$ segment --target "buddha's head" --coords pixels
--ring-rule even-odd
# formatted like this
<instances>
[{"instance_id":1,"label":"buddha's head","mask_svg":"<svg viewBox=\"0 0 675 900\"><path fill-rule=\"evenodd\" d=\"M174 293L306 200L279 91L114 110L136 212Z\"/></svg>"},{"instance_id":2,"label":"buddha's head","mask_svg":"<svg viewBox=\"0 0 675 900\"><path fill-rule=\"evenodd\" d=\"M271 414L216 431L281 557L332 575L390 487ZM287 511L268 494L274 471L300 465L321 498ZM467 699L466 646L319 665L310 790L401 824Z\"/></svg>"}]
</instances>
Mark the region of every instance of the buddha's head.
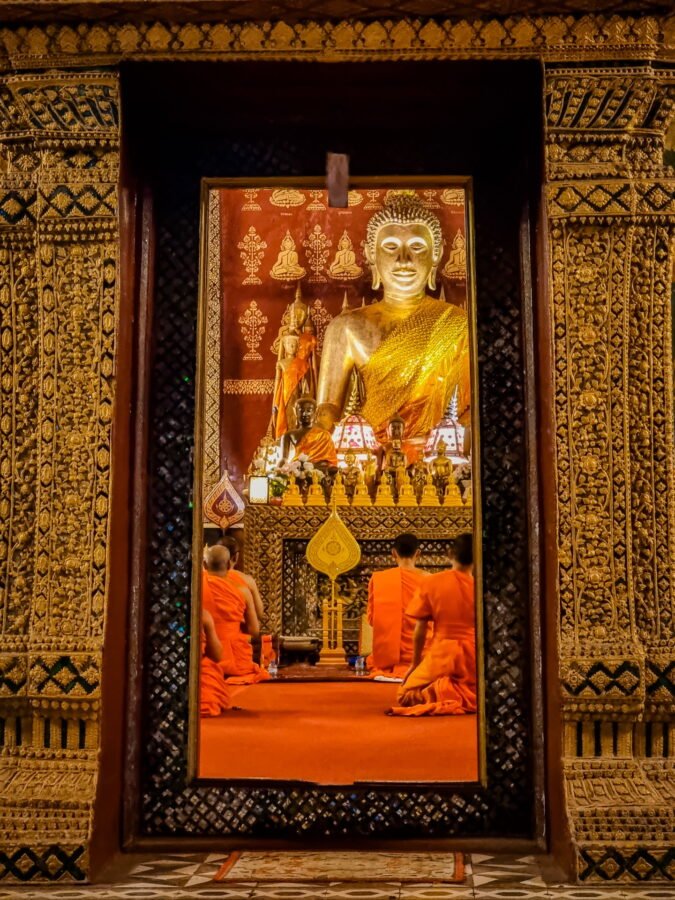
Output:
<instances>
[{"instance_id":1,"label":"buddha's head","mask_svg":"<svg viewBox=\"0 0 675 900\"><path fill-rule=\"evenodd\" d=\"M295 243L293 239L289 230L288 229L285 235L282 240L281 245L282 250L286 251L286 252L295 248Z\"/></svg>"},{"instance_id":2,"label":"buddha's head","mask_svg":"<svg viewBox=\"0 0 675 900\"><path fill-rule=\"evenodd\" d=\"M447 449L447 445L445 441L441 438L438 442L436 447L437 451L437 455L440 457L445 457Z\"/></svg>"},{"instance_id":3,"label":"buddha's head","mask_svg":"<svg viewBox=\"0 0 675 900\"><path fill-rule=\"evenodd\" d=\"M290 356L295 356L298 348L299 339L297 334L289 333L282 338L282 341L285 355Z\"/></svg>"},{"instance_id":4,"label":"buddha's head","mask_svg":"<svg viewBox=\"0 0 675 900\"><path fill-rule=\"evenodd\" d=\"M303 395L296 401L295 410L297 422L299 427L307 428L312 426L314 422L316 410L316 401L311 396Z\"/></svg>"},{"instance_id":5,"label":"buddha's head","mask_svg":"<svg viewBox=\"0 0 675 900\"><path fill-rule=\"evenodd\" d=\"M338 248L343 251L351 249L351 241L348 234L346 230L345 230L338 243Z\"/></svg>"},{"instance_id":6,"label":"buddha's head","mask_svg":"<svg viewBox=\"0 0 675 900\"><path fill-rule=\"evenodd\" d=\"M405 428L405 422L400 416L396 415L389 421L387 428L387 433L389 438L392 443L400 443L403 439Z\"/></svg>"},{"instance_id":7,"label":"buddha's head","mask_svg":"<svg viewBox=\"0 0 675 900\"><path fill-rule=\"evenodd\" d=\"M402 301L414 299L423 295L427 287L434 291L436 284L436 273L443 251L443 237L440 221L421 201L414 193L395 194L388 203L370 219L367 228L365 252L371 269L374 289L383 286L385 298Z\"/></svg>"}]
</instances>

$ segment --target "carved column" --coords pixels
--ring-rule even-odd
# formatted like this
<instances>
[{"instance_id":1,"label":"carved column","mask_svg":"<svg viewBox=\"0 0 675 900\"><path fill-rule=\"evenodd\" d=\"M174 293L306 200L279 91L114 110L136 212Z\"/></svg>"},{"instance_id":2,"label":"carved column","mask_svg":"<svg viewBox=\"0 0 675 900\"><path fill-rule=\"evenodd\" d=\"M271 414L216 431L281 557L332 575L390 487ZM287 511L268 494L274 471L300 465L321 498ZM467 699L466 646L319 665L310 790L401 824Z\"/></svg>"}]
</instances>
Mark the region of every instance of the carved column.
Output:
<instances>
[{"instance_id":1,"label":"carved column","mask_svg":"<svg viewBox=\"0 0 675 900\"><path fill-rule=\"evenodd\" d=\"M560 632L560 678L564 716L566 793L579 879L663 877L675 867L670 848L674 824L672 764L663 758L672 753L675 734L666 721L675 709L673 629L675 537L675 497L673 477L673 405L671 355L670 277L675 217L675 181L664 165L664 140L675 102L675 74L647 66L576 68L546 67L546 194L549 230L549 288L553 314L558 497Z\"/></svg>"},{"instance_id":2,"label":"carved column","mask_svg":"<svg viewBox=\"0 0 675 900\"><path fill-rule=\"evenodd\" d=\"M114 73L58 73L5 75L0 84L0 335L2 347L0 434L0 594L2 615L0 649L0 831L6 837L0 849L0 877L86 877L99 744L100 675L107 583L108 506L110 482L110 435L113 410L117 296L119 129L118 81Z\"/></svg>"}]
</instances>

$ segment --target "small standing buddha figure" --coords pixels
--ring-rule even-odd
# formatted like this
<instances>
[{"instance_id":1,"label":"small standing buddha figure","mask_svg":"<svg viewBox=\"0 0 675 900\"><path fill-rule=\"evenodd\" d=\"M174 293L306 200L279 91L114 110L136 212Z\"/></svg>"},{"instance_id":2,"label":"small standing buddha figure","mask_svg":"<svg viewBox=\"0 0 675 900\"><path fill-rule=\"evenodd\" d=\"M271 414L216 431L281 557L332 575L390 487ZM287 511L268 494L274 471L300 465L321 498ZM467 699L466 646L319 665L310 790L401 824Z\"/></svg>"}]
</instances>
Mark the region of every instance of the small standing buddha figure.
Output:
<instances>
[{"instance_id":1,"label":"small standing buddha figure","mask_svg":"<svg viewBox=\"0 0 675 900\"><path fill-rule=\"evenodd\" d=\"M440 503L436 487L433 482L433 477L431 472L427 472L426 481L420 502L420 506L425 507L433 507L440 506Z\"/></svg>"},{"instance_id":2,"label":"small standing buddha figure","mask_svg":"<svg viewBox=\"0 0 675 900\"><path fill-rule=\"evenodd\" d=\"M452 462L446 455L447 445L441 437L436 446L437 451L437 455L431 462L430 466L434 483L440 496L443 497L448 483L452 481L452 477L453 467Z\"/></svg>"},{"instance_id":3,"label":"small standing buddha figure","mask_svg":"<svg viewBox=\"0 0 675 900\"><path fill-rule=\"evenodd\" d=\"M386 451L384 464L385 474L389 479L392 485L401 483L402 476L405 471L407 460L402 448L405 428L405 423L400 416L395 416L390 421L387 428L389 443Z\"/></svg>"},{"instance_id":4,"label":"small standing buddha figure","mask_svg":"<svg viewBox=\"0 0 675 900\"><path fill-rule=\"evenodd\" d=\"M320 482L320 473L316 470L312 472L312 482L309 488L306 505L310 507L325 506L326 504L324 492Z\"/></svg>"},{"instance_id":5,"label":"small standing buddha figure","mask_svg":"<svg viewBox=\"0 0 675 900\"><path fill-rule=\"evenodd\" d=\"M331 494L331 503L340 506L345 506L349 504L349 498L348 498L342 473L338 471L334 479Z\"/></svg>"},{"instance_id":6,"label":"small standing buddha figure","mask_svg":"<svg viewBox=\"0 0 675 900\"><path fill-rule=\"evenodd\" d=\"M403 479L399 487L398 496L398 506L405 507L416 507L418 504L417 500L409 475L404 471Z\"/></svg>"},{"instance_id":7,"label":"small standing buddha figure","mask_svg":"<svg viewBox=\"0 0 675 900\"><path fill-rule=\"evenodd\" d=\"M281 459L283 463L289 462L298 457L305 455L313 464L321 466L337 466L337 454L335 446L329 433L315 424L316 401L310 396L302 396L295 403L295 414L299 427L282 435L280 442Z\"/></svg>"},{"instance_id":8,"label":"small standing buddha figure","mask_svg":"<svg viewBox=\"0 0 675 900\"><path fill-rule=\"evenodd\" d=\"M347 495L352 497L359 479L360 472L356 455L353 450L347 450L344 456L346 466L343 472L344 483Z\"/></svg>"},{"instance_id":9,"label":"small standing buddha figure","mask_svg":"<svg viewBox=\"0 0 675 900\"><path fill-rule=\"evenodd\" d=\"M282 506L289 507L303 506L303 500L295 476L291 474L288 486L282 497Z\"/></svg>"},{"instance_id":10,"label":"small standing buddha figure","mask_svg":"<svg viewBox=\"0 0 675 900\"><path fill-rule=\"evenodd\" d=\"M358 478L352 500L352 506L357 507L368 507L372 505L372 502L368 488L366 484L363 471L358 470Z\"/></svg>"},{"instance_id":11,"label":"small standing buddha figure","mask_svg":"<svg viewBox=\"0 0 675 900\"><path fill-rule=\"evenodd\" d=\"M415 461L410 469L410 474L411 480L415 494L419 499L423 492L426 481L427 471L427 467L424 461L424 451L420 450Z\"/></svg>"},{"instance_id":12,"label":"small standing buddha figure","mask_svg":"<svg viewBox=\"0 0 675 900\"><path fill-rule=\"evenodd\" d=\"M378 460L374 453L370 450L368 450L366 460L364 464L364 476L365 482L369 490L374 488L378 474Z\"/></svg>"}]
</instances>

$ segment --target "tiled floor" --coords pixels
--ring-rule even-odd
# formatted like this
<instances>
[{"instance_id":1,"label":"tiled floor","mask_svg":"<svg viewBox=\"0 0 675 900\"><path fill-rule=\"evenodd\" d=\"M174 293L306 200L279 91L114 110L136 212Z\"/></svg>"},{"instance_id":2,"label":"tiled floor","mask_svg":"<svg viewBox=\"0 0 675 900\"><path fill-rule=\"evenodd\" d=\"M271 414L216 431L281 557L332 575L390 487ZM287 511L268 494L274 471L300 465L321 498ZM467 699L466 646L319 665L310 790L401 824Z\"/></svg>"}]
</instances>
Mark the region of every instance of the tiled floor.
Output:
<instances>
[{"instance_id":1,"label":"tiled floor","mask_svg":"<svg viewBox=\"0 0 675 900\"><path fill-rule=\"evenodd\" d=\"M462 884L436 884L384 882L288 883L214 882L213 878L227 855L195 853L144 857L123 857L114 884L87 885L57 884L51 886L0 884L0 900L46 900L50 897L66 900L203 900L324 900L675 900L675 884L671 887L661 883L649 885L609 885L577 886L550 881L551 868L547 859L530 856L492 856L476 853L466 857L466 878Z\"/></svg>"}]
</instances>

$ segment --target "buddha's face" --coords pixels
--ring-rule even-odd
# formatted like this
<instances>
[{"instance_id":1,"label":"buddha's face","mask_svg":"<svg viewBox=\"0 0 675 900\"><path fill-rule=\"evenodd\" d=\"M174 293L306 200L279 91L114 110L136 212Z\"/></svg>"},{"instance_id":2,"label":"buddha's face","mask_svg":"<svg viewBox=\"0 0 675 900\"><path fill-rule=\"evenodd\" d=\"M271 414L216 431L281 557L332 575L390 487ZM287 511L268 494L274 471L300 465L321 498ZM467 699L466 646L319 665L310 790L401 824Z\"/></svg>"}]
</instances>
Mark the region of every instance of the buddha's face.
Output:
<instances>
[{"instance_id":1,"label":"buddha's face","mask_svg":"<svg viewBox=\"0 0 675 900\"><path fill-rule=\"evenodd\" d=\"M385 298L405 300L418 297L423 294L432 272L437 267L439 259L435 259L432 235L427 226L421 223L399 224L390 223L382 226L378 232L375 243L375 257L372 263L376 269L384 289Z\"/></svg>"},{"instance_id":2,"label":"buddha's face","mask_svg":"<svg viewBox=\"0 0 675 900\"><path fill-rule=\"evenodd\" d=\"M283 338L283 344L286 355L292 356L296 353L298 346L298 337L293 335L288 335Z\"/></svg>"},{"instance_id":3,"label":"buddha's face","mask_svg":"<svg viewBox=\"0 0 675 900\"><path fill-rule=\"evenodd\" d=\"M308 401L298 402L296 409L296 413L299 427L309 427L313 424L315 413L315 403Z\"/></svg>"}]
</instances>

